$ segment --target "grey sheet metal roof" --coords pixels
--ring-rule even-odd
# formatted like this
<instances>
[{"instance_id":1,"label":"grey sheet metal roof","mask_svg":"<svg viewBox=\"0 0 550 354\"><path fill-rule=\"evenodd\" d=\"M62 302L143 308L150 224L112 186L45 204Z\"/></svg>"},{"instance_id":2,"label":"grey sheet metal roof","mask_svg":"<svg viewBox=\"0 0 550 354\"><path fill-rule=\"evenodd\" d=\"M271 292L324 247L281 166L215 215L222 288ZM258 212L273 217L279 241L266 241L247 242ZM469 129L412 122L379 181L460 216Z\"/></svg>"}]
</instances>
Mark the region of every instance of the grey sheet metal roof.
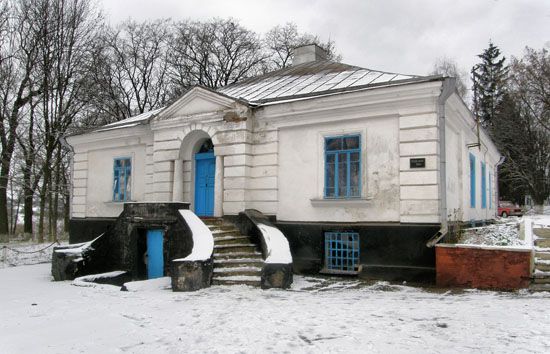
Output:
<instances>
[{"instance_id":1,"label":"grey sheet metal roof","mask_svg":"<svg viewBox=\"0 0 550 354\"><path fill-rule=\"evenodd\" d=\"M252 104L258 104L275 101L314 96L333 92L346 91L366 87L435 79L440 77L428 76L406 75L373 70L325 60L300 64L241 81L219 89L218 92L228 96L246 101Z\"/></svg>"},{"instance_id":2,"label":"grey sheet metal roof","mask_svg":"<svg viewBox=\"0 0 550 354\"><path fill-rule=\"evenodd\" d=\"M435 80L439 80L443 76L427 76L407 75L373 70L326 60L319 60L305 63L289 67L251 78L214 90L204 87L205 89L239 101L244 104L259 105L266 103L311 97L371 87ZM147 122L166 107L151 111L94 129L94 131L106 131L126 127L136 126Z\"/></svg>"},{"instance_id":3,"label":"grey sheet metal roof","mask_svg":"<svg viewBox=\"0 0 550 354\"><path fill-rule=\"evenodd\" d=\"M161 108L143 113L136 116L131 117L112 123L102 126L94 131L104 131L111 130L119 128L124 127L136 126L147 122L166 107L161 107Z\"/></svg>"}]
</instances>

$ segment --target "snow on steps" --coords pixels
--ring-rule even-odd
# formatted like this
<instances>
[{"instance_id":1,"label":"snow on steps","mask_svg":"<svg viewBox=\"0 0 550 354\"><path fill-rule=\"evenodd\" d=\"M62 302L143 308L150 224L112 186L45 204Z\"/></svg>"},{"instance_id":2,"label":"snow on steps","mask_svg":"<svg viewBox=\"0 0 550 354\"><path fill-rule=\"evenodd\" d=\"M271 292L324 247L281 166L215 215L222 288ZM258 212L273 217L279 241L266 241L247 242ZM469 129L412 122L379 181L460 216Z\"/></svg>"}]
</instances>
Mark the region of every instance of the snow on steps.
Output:
<instances>
[{"instance_id":1,"label":"snow on steps","mask_svg":"<svg viewBox=\"0 0 550 354\"><path fill-rule=\"evenodd\" d=\"M221 219L208 218L203 220L211 231L214 238L214 269L212 281L213 285L241 285L260 286L261 272L263 264L263 259L261 253L257 251L257 246L251 242L249 237L241 234L240 232L234 225L226 223Z\"/></svg>"},{"instance_id":2,"label":"snow on steps","mask_svg":"<svg viewBox=\"0 0 550 354\"><path fill-rule=\"evenodd\" d=\"M532 223L532 232L534 240L535 259L534 266L534 273L532 279L532 283L529 288L533 291L550 291L550 228L544 224L538 223L534 225Z\"/></svg>"}]
</instances>

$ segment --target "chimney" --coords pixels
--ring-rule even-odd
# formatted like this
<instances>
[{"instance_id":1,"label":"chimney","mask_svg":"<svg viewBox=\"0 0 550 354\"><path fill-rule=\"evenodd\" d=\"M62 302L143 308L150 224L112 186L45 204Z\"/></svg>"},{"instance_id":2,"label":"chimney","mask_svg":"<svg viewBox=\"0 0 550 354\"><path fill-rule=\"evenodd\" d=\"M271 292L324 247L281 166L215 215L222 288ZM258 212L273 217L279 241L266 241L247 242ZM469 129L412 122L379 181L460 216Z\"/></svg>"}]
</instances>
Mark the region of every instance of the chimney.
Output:
<instances>
[{"instance_id":1,"label":"chimney","mask_svg":"<svg viewBox=\"0 0 550 354\"><path fill-rule=\"evenodd\" d=\"M319 46L315 44L309 44L301 46L295 48L294 51L293 65L296 65L309 62L321 60L325 60L327 58L327 54L325 50Z\"/></svg>"}]
</instances>

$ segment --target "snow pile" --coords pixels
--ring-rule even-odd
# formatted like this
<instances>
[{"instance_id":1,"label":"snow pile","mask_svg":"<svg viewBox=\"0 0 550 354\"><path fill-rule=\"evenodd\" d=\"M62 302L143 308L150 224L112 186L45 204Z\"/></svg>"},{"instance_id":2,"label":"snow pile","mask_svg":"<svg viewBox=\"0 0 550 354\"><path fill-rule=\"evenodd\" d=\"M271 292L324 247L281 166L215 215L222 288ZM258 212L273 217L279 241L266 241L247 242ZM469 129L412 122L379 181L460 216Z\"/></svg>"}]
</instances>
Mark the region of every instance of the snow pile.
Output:
<instances>
[{"instance_id":1,"label":"snow pile","mask_svg":"<svg viewBox=\"0 0 550 354\"><path fill-rule=\"evenodd\" d=\"M519 223L521 219L516 218L505 223L497 223L481 227L472 228L463 230L463 234L458 243L463 244L479 245L498 246L527 246L524 240L520 238L519 230L520 226Z\"/></svg>"},{"instance_id":2,"label":"snow pile","mask_svg":"<svg viewBox=\"0 0 550 354\"><path fill-rule=\"evenodd\" d=\"M23 243L0 243L0 268L10 267L24 265L28 265L42 263L50 263L52 258L52 252L54 247L59 245L58 244L44 243L31 243L27 242Z\"/></svg>"},{"instance_id":3,"label":"snow pile","mask_svg":"<svg viewBox=\"0 0 550 354\"><path fill-rule=\"evenodd\" d=\"M213 252L214 242L212 234L209 228L190 210L178 210L191 230L193 239L193 248L191 254L182 259L175 259L178 261L204 261L210 259Z\"/></svg>"},{"instance_id":4,"label":"snow pile","mask_svg":"<svg viewBox=\"0 0 550 354\"><path fill-rule=\"evenodd\" d=\"M93 250L92 244L104 235L103 232L101 235L90 241L82 243L74 244L70 244L66 246L58 247L55 251L55 253L62 253L69 256L76 258L72 261L77 262L83 260L86 255L86 253Z\"/></svg>"},{"instance_id":5,"label":"snow pile","mask_svg":"<svg viewBox=\"0 0 550 354\"><path fill-rule=\"evenodd\" d=\"M103 284L99 284L94 282L103 279L115 278L127 273L128 272L122 271L113 271L111 272L89 275L78 277L73 280L72 284L76 286L89 287L94 287L100 285L105 285Z\"/></svg>"},{"instance_id":6,"label":"snow pile","mask_svg":"<svg viewBox=\"0 0 550 354\"><path fill-rule=\"evenodd\" d=\"M292 258L288 241L281 231L277 228L260 223L258 223L258 227L262 233L267 249L267 253L265 263L276 264L288 264L292 263Z\"/></svg>"},{"instance_id":7,"label":"snow pile","mask_svg":"<svg viewBox=\"0 0 550 354\"><path fill-rule=\"evenodd\" d=\"M547 206L543 206L543 209L542 214L538 214L533 206L532 208L531 208L525 212L525 215L534 216L540 216L544 215L546 216L550 215L550 205L545 205Z\"/></svg>"},{"instance_id":8,"label":"snow pile","mask_svg":"<svg viewBox=\"0 0 550 354\"><path fill-rule=\"evenodd\" d=\"M124 290L132 292L150 291L167 290L171 290L171 277L161 277L159 278L151 279L140 281L135 281L124 283L123 288Z\"/></svg>"}]
</instances>

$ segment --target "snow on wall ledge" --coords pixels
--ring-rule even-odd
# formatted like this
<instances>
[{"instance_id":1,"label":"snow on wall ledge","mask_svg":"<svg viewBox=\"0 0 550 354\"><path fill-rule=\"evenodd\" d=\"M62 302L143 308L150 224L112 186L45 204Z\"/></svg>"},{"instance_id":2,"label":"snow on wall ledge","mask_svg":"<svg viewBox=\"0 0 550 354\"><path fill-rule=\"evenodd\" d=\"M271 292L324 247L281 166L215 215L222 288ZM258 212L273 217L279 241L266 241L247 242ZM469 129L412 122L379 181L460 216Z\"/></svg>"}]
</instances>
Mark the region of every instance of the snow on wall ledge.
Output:
<instances>
[{"instance_id":1,"label":"snow on wall ledge","mask_svg":"<svg viewBox=\"0 0 550 354\"><path fill-rule=\"evenodd\" d=\"M212 233L206 225L200 220L196 214L189 210L181 209L179 212L191 230L193 241L193 248L191 254L184 258L180 259L176 259L173 261L205 261L211 258L213 252L214 242Z\"/></svg>"},{"instance_id":2,"label":"snow on wall ledge","mask_svg":"<svg viewBox=\"0 0 550 354\"><path fill-rule=\"evenodd\" d=\"M277 228L260 223L259 222L257 226L262 233L266 246L266 258L264 262L270 264L292 264L292 258L288 241L281 231Z\"/></svg>"}]
</instances>

